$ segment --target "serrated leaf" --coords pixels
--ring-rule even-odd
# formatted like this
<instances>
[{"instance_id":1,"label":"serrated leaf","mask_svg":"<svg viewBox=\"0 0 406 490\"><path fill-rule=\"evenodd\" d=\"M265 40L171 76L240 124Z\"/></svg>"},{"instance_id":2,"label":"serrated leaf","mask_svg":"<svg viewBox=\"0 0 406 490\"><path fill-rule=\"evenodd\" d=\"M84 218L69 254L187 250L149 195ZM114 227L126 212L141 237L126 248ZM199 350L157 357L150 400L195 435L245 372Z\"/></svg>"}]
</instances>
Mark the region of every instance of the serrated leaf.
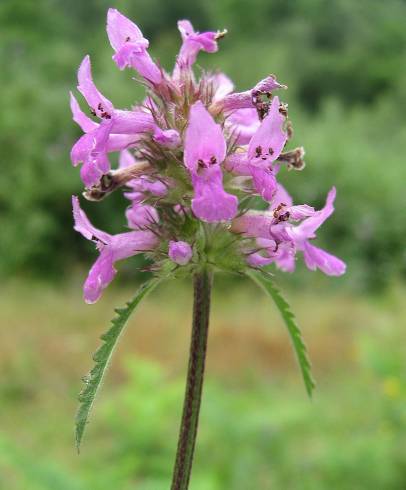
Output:
<instances>
[{"instance_id":1,"label":"serrated leaf","mask_svg":"<svg viewBox=\"0 0 406 490\"><path fill-rule=\"evenodd\" d=\"M116 317L111 321L111 325L107 332L100 337L103 343L93 356L95 364L89 373L82 378L85 385L79 396L79 400L80 404L76 416L76 428L75 432L77 449L79 450L91 409L107 368L113 352L119 338L129 318L142 299L153 289L158 285L160 279L154 278L142 285L132 300L126 303L126 307L115 309Z\"/></svg>"},{"instance_id":2,"label":"serrated leaf","mask_svg":"<svg viewBox=\"0 0 406 490\"><path fill-rule=\"evenodd\" d=\"M315 383L311 371L311 364L308 355L306 346L302 337L301 331L297 323L295 316L291 310L289 305L273 282L271 278L263 272L257 271L250 271L246 274L264 290L272 298L280 313L284 321L289 332L303 378L307 393L310 398L315 387Z\"/></svg>"}]
</instances>

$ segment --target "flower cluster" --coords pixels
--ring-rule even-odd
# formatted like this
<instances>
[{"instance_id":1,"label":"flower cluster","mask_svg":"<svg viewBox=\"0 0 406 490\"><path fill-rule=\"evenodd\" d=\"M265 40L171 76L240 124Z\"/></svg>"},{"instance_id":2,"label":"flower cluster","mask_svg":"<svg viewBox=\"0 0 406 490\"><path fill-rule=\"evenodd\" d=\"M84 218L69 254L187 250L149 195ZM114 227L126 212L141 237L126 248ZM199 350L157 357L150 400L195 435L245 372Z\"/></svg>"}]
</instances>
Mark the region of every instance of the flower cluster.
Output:
<instances>
[{"instance_id":1,"label":"flower cluster","mask_svg":"<svg viewBox=\"0 0 406 490\"><path fill-rule=\"evenodd\" d=\"M151 260L151 270L179 273L196 269L202 264L210 264L220 269L242 272L248 267L259 268L273 263L282 270L294 271L296 252L302 252L307 267L312 270L319 269L330 275L344 274L345 263L312 244L317 229L334 211L335 188L329 192L325 207L318 211L307 205L294 205L288 193L276 179L281 167L300 170L304 167L303 148L286 150L292 131L286 106L274 92L287 89L271 74L250 90L235 93L232 81L222 73L202 73L198 80L192 70L199 51L215 52L226 31L197 33L188 20L177 23L183 42L171 75L152 59L148 51L149 43L137 26L115 9L109 9L107 19L107 33L114 52L113 59L119 69L130 68L136 70L146 88L146 100L128 110L116 109L111 101L102 95L93 82L89 56L84 58L78 71L78 89L89 106L92 118L85 114L71 93L71 107L74 120L85 133L72 148L71 158L74 165L81 165L80 174L85 187L84 197L96 202L121 187L130 203L125 212L129 231L114 236L93 227L80 207L78 197L73 198L75 229L86 238L95 242L100 254L90 271L84 287L85 301L94 303L116 274L115 262L142 252ZM117 169L111 169L109 155L120 151Z\"/></svg>"}]
</instances>

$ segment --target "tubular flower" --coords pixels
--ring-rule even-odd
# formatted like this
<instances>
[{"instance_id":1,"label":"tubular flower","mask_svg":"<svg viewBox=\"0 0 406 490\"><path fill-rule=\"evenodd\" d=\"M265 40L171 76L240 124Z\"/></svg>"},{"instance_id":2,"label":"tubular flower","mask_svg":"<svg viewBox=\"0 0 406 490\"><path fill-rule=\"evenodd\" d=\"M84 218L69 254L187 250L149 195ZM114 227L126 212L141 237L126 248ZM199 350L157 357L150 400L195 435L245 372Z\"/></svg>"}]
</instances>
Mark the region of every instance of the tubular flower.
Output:
<instances>
[{"instance_id":1,"label":"tubular flower","mask_svg":"<svg viewBox=\"0 0 406 490\"><path fill-rule=\"evenodd\" d=\"M73 199L75 229L86 238L95 242L100 255L91 269L84 288L86 301L95 302L116 274L114 263L143 251L150 264L150 269L156 274L170 270L176 275L209 264L217 269L239 272L276 265L281 270L294 271L297 253L303 254L305 264L311 270L318 269L329 275L339 275L345 273L345 263L313 244L317 230L334 211L335 189L330 190L325 207L318 211L306 204L294 205L292 199L277 179L279 171L304 168L304 148L288 148L291 130L287 107L274 92L286 89L272 74L266 77L249 90L235 93L232 81L222 72L203 73L198 80L193 72L193 66L200 51L215 53L226 31L196 32L188 20L178 22L182 42L172 74L155 63L148 52L149 45L138 26L115 9L109 9L107 17L107 34L114 52L113 59L120 70L130 66L143 78L147 93L144 101L128 110L120 110L98 90L93 80L89 56L84 57L78 71L78 90L90 108L90 115L85 114L71 93L71 107L73 118L84 133L72 148L71 157L73 165L81 164L81 178L86 188L83 195L96 202L120 188L129 202L125 214L130 230L114 236L94 228L80 208L78 198ZM110 167L109 155L119 152L119 164L117 168Z\"/></svg>"},{"instance_id":2,"label":"tubular flower","mask_svg":"<svg viewBox=\"0 0 406 490\"><path fill-rule=\"evenodd\" d=\"M116 273L114 266L115 262L132 256L151 249L157 245L157 238L151 231L136 231L112 235L104 232L96 228L91 224L86 215L80 207L78 199L74 196L72 200L74 221L74 228L86 238L94 242L100 253L99 257L91 268L84 285L84 295L86 302L93 303L98 300L103 290L113 279Z\"/></svg>"},{"instance_id":3,"label":"tubular flower","mask_svg":"<svg viewBox=\"0 0 406 490\"><path fill-rule=\"evenodd\" d=\"M203 51L211 53L216 52L218 48L217 40L222 37L226 33L214 32L207 32L201 33L195 32L191 23L187 20L178 21L178 27L182 40L182 45L176 61L173 77L177 79L181 76L182 72L187 72L195 62L199 51Z\"/></svg>"},{"instance_id":4,"label":"tubular flower","mask_svg":"<svg viewBox=\"0 0 406 490\"><path fill-rule=\"evenodd\" d=\"M113 59L117 65L121 70L128 66L133 68L139 72L139 74L147 80L155 84L159 84L162 80L162 75L161 71L151 58L147 50L150 42L144 38L139 27L115 9L109 9L107 16L107 32L110 43L115 52Z\"/></svg>"}]
</instances>

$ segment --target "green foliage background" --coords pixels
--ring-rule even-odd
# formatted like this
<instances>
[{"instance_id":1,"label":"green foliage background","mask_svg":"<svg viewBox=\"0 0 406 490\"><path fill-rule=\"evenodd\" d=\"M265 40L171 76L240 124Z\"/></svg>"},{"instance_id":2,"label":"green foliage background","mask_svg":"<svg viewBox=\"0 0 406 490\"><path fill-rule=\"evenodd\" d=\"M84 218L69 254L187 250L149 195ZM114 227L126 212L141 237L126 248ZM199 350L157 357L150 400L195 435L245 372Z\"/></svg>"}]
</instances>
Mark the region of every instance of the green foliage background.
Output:
<instances>
[{"instance_id":1,"label":"green foliage background","mask_svg":"<svg viewBox=\"0 0 406 490\"><path fill-rule=\"evenodd\" d=\"M107 7L115 7L136 21L151 41L151 52L170 71L180 44L175 21L189 17L198 30L229 28L218 54L199 56L200 67L221 69L232 77L241 91L271 72L290 87L284 94L295 129L294 145L305 145L307 166L303 173L281 172L281 177L297 201L321 206L329 187L337 185L336 215L321 230L319 242L349 262L348 274L337 281L302 269L294 276L277 274L303 330L318 385L312 403L307 400L283 324L265 296L244 281L216 278L200 432L191 490L382 490L406 489L405 285L405 212L406 0L113 0L0 0L0 279L0 489L15 490L155 490L168 489L181 410L190 326L191 304L190 284L170 284L157 289L132 318L109 371L89 427L80 458L75 454L73 427L81 376L91 367L90 353L95 351L100 334L106 330L114 308L133 296L138 257L123 264L118 278L95 307L84 305L79 285L96 252L72 228L70 197L83 191L77 170L70 165L69 152L80 131L70 118L68 91L76 87L76 70L85 53L91 54L97 86L119 107L128 107L143 95L129 71L117 71L104 29ZM83 203L94 223L112 233L124 226L125 199L116 194L100 204Z\"/></svg>"},{"instance_id":2,"label":"green foliage background","mask_svg":"<svg viewBox=\"0 0 406 490\"><path fill-rule=\"evenodd\" d=\"M140 100L142 92L132 80L130 71L119 73L111 59L111 51L104 29L106 9L110 6L117 7L139 24L151 42L151 53L170 70L180 43L175 20L189 17L199 30L228 27L229 33L217 55L201 55L198 62L204 67L220 68L231 76L240 90L248 87L271 72L290 87L285 95L295 130L294 144L303 144L308 152L306 172L284 175L283 179L297 200L321 205L328 189L334 184L338 187L337 212L332 223L323 228L322 241L350 264L350 271L345 281L355 287L380 286L397 276L405 274L404 238L406 225L405 168L404 143L406 136L404 109L406 102L406 32L404 28L406 2L401 0L334 0L255 0L189 1L139 0L135 1L79 0L3 0L0 4L0 76L2 109L0 113L0 156L1 166L0 207L2 230L0 237L0 272L5 275L28 273L55 275L68 270L81 256L87 264L92 249L71 230L70 195L82 191L78 173L70 166L69 149L81 132L71 120L68 104L68 90L76 88L75 71L85 53L91 54L97 84L118 106L129 107L134 100ZM99 205L88 205L89 212L97 224L110 231L117 231L124 224L123 211L125 203L118 195Z\"/></svg>"}]
</instances>

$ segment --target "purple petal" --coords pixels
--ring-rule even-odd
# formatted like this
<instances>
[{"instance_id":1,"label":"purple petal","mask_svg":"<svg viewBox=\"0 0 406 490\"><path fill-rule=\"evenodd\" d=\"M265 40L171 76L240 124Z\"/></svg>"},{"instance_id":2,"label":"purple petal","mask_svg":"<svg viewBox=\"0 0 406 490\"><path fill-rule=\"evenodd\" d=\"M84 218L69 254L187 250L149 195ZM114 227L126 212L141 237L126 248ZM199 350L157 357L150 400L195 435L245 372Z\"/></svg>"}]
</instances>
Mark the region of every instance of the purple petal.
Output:
<instances>
[{"instance_id":1,"label":"purple petal","mask_svg":"<svg viewBox=\"0 0 406 490\"><path fill-rule=\"evenodd\" d=\"M117 63L119 67L131 66L133 68L144 78L155 84L160 84L162 80L162 73L149 54L146 49L140 49L140 44L136 45L128 45L123 47L113 58Z\"/></svg>"},{"instance_id":2,"label":"purple petal","mask_svg":"<svg viewBox=\"0 0 406 490\"><path fill-rule=\"evenodd\" d=\"M225 74L221 73L216 73L211 77L211 81L213 85L213 90L214 92L212 100L213 103L219 102L223 100L225 96L232 92L234 88L234 84Z\"/></svg>"},{"instance_id":3,"label":"purple petal","mask_svg":"<svg viewBox=\"0 0 406 490\"><path fill-rule=\"evenodd\" d=\"M98 117L107 119L111 117L114 111L114 105L98 91L93 81L92 77L90 59L88 55L83 60L78 71L78 89L94 112L96 113Z\"/></svg>"},{"instance_id":4,"label":"purple petal","mask_svg":"<svg viewBox=\"0 0 406 490\"><path fill-rule=\"evenodd\" d=\"M271 201L273 198L277 189L277 183L276 178L274 174L271 170L254 166L251 166L251 173L255 190L259 193L262 198L267 201Z\"/></svg>"},{"instance_id":5,"label":"purple petal","mask_svg":"<svg viewBox=\"0 0 406 490\"><path fill-rule=\"evenodd\" d=\"M316 212L314 208L310 206L306 205L294 205L296 206L292 206L289 208L290 218L293 220L301 220L315 215Z\"/></svg>"},{"instance_id":6,"label":"purple petal","mask_svg":"<svg viewBox=\"0 0 406 490\"><path fill-rule=\"evenodd\" d=\"M342 260L315 246L306 241L303 245L302 248L304 254L304 258L306 265L310 270L314 270L319 269L328 275L333 276L338 276L344 274L346 270L346 264Z\"/></svg>"},{"instance_id":7,"label":"purple petal","mask_svg":"<svg viewBox=\"0 0 406 490\"><path fill-rule=\"evenodd\" d=\"M185 265L192 259L193 253L191 246L187 242L181 241L169 241L169 247L168 254L171 260L176 263L180 265Z\"/></svg>"},{"instance_id":8,"label":"purple petal","mask_svg":"<svg viewBox=\"0 0 406 490\"><path fill-rule=\"evenodd\" d=\"M134 191L135 192L125 192L124 195L125 197L134 203L143 203L145 200L145 196L143 193Z\"/></svg>"},{"instance_id":9,"label":"purple petal","mask_svg":"<svg viewBox=\"0 0 406 490\"><path fill-rule=\"evenodd\" d=\"M94 132L86 134L82 135L79 139L74 145L71 150L71 159L73 166L77 166L80 163L85 162L89 154L95 146L95 139Z\"/></svg>"},{"instance_id":10,"label":"purple petal","mask_svg":"<svg viewBox=\"0 0 406 490\"><path fill-rule=\"evenodd\" d=\"M94 304L100 297L103 291L114 278L116 271L113 264L113 252L107 247L105 247L96 261L90 270L84 285L84 298L87 304Z\"/></svg>"},{"instance_id":11,"label":"purple petal","mask_svg":"<svg viewBox=\"0 0 406 490\"><path fill-rule=\"evenodd\" d=\"M110 170L110 166L107 155L107 148L111 127L111 120L102 123L93 131L82 136L74 145L71 152L71 158L74 166L83 161L81 172L81 177L85 185L89 187L97 183L101 176Z\"/></svg>"},{"instance_id":12,"label":"purple petal","mask_svg":"<svg viewBox=\"0 0 406 490\"><path fill-rule=\"evenodd\" d=\"M282 184L278 183L277 186L276 192L273 199L272 204L270 207L271 212L272 211L276 208L282 204L284 204L289 207L293 206L293 202L292 198Z\"/></svg>"},{"instance_id":13,"label":"purple petal","mask_svg":"<svg viewBox=\"0 0 406 490\"><path fill-rule=\"evenodd\" d=\"M107 16L107 32L111 46L116 52L127 42L137 41L138 40L143 39L143 35L138 26L122 14L117 9L109 8Z\"/></svg>"},{"instance_id":14,"label":"purple petal","mask_svg":"<svg viewBox=\"0 0 406 490\"><path fill-rule=\"evenodd\" d=\"M133 154L129 151L125 149L126 150L121 151L119 157L119 168L125 168L133 165L137 162Z\"/></svg>"},{"instance_id":15,"label":"purple petal","mask_svg":"<svg viewBox=\"0 0 406 490\"><path fill-rule=\"evenodd\" d=\"M242 92L233 93L225 97L223 106L225 111L232 111L240 109L249 108L253 108L255 104L254 103L254 98L261 94L268 94L274 90L282 88L287 88L286 86L279 83L274 76L271 75L263 80L261 80L253 89Z\"/></svg>"},{"instance_id":16,"label":"purple petal","mask_svg":"<svg viewBox=\"0 0 406 490\"><path fill-rule=\"evenodd\" d=\"M84 294L86 302L93 303L98 300L102 292L113 279L116 273L114 263L144 251L150 250L156 246L158 241L156 237L152 232L146 231L135 231L111 236L109 245L99 244L98 248L101 252L99 257L91 269L84 286Z\"/></svg>"},{"instance_id":17,"label":"purple petal","mask_svg":"<svg viewBox=\"0 0 406 490\"><path fill-rule=\"evenodd\" d=\"M292 272L295 268L295 248L292 242L282 242L277 244L275 241L271 240L257 239L256 241L259 247L265 247L262 251L252 255L252 258L248 261L250 265L260 267L273 263L275 263L278 268L287 272Z\"/></svg>"},{"instance_id":18,"label":"purple petal","mask_svg":"<svg viewBox=\"0 0 406 490\"><path fill-rule=\"evenodd\" d=\"M274 257L264 256L260 254L262 253L257 252L249 255L248 255L247 259L247 263L252 267L263 267L270 264L274 261Z\"/></svg>"},{"instance_id":19,"label":"purple petal","mask_svg":"<svg viewBox=\"0 0 406 490\"><path fill-rule=\"evenodd\" d=\"M159 221L159 217L157 211L153 206L144 204L137 203L133 203L126 211L126 216L129 227L135 230L140 230L146 228Z\"/></svg>"},{"instance_id":20,"label":"purple petal","mask_svg":"<svg viewBox=\"0 0 406 490\"><path fill-rule=\"evenodd\" d=\"M248 157L252 163L263 166L272 162L278 158L286 143L287 138L287 134L283 129L285 118L279 111L280 104L278 97L274 97L268 114L261 123L261 125L250 141L248 149Z\"/></svg>"},{"instance_id":21,"label":"purple petal","mask_svg":"<svg viewBox=\"0 0 406 490\"><path fill-rule=\"evenodd\" d=\"M273 240L273 236L271 232L272 227L273 223L273 217L268 213L258 212L252 211L245 214L233 220L232 227L232 231L236 233L242 233L247 236L264 238L269 240Z\"/></svg>"},{"instance_id":22,"label":"purple petal","mask_svg":"<svg viewBox=\"0 0 406 490\"><path fill-rule=\"evenodd\" d=\"M90 118L81 110L79 105L74 95L70 91L70 105L74 121L79 125L82 130L86 133L93 131L94 129L98 127L98 123L97 123Z\"/></svg>"},{"instance_id":23,"label":"purple petal","mask_svg":"<svg viewBox=\"0 0 406 490\"><path fill-rule=\"evenodd\" d=\"M202 103L198 101L190 108L189 122L185 136L185 144L184 159L186 167L191 171L197 171L199 165L198 160L202 161L207 167L214 164L220 164L224 160L226 153L226 143L220 125L216 124L214 120Z\"/></svg>"},{"instance_id":24,"label":"purple petal","mask_svg":"<svg viewBox=\"0 0 406 490\"><path fill-rule=\"evenodd\" d=\"M110 167L108 159L106 155L102 154L97 156L97 159L93 160L86 160L83 164L80 170L80 176L82 181L88 189L89 188L98 183L103 175L108 172Z\"/></svg>"},{"instance_id":25,"label":"purple petal","mask_svg":"<svg viewBox=\"0 0 406 490\"><path fill-rule=\"evenodd\" d=\"M169 148L173 149L178 147L181 143L181 139L178 131L171 129L162 131L159 127L156 127L154 133L154 140L158 143Z\"/></svg>"},{"instance_id":26,"label":"purple petal","mask_svg":"<svg viewBox=\"0 0 406 490\"><path fill-rule=\"evenodd\" d=\"M91 269L84 285L84 294L86 302L93 303L98 300L103 290L112 280L116 273L114 266L114 262L127 258L143 251L150 250L157 246L158 240L154 233L147 231L134 231L115 235L111 235L96 228L91 224L83 210L80 207L79 201L77 197L73 195L72 202L74 221L74 229L80 233L89 240L97 241L97 247L100 251L100 255Z\"/></svg>"},{"instance_id":27,"label":"purple petal","mask_svg":"<svg viewBox=\"0 0 406 490\"><path fill-rule=\"evenodd\" d=\"M107 152L112 152L121 151L134 146L140 139L141 135L131 134L110 134L108 138L107 146L106 148Z\"/></svg>"},{"instance_id":28,"label":"purple petal","mask_svg":"<svg viewBox=\"0 0 406 490\"><path fill-rule=\"evenodd\" d=\"M224 99L223 107L224 111L228 112L243 109L253 108L253 103L251 90L243 92L237 92L227 95Z\"/></svg>"},{"instance_id":29,"label":"purple petal","mask_svg":"<svg viewBox=\"0 0 406 490\"><path fill-rule=\"evenodd\" d=\"M252 91L254 95L258 92L265 93L269 93L276 89L285 89L288 87L287 86L279 83L274 75L269 75L269 76L257 83L255 87L254 87Z\"/></svg>"},{"instance_id":30,"label":"purple petal","mask_svg":"<svg viewBox=\"0 0 406 490\"><path fill-rule=\"evenodd\" d=\"M246 108L244 109L239 109L232 112L226 121L226 127L230 128L237 137L237 143L241 145L247 145L260 126L260 123L256 109L252 108Z\"/></svg>"},{"instance_id":31,"label":"purple petal","mask_svg":"<svg viewBox=\"0 0 406 490\"><path fill-rule=\"evenodd\" d=\"M276 192L273 199L270 207L270 211L273 212L278 208L284 205L285 211L289 213L289 218L293 220L301 220L308 217L313 216L316 212L314 208L310 206L306 205L293 205L293 199L282 185L278 183Z\"/></svg>"},{"instance_id":32,"label":"purple petal","mask_svg":"<svg viewBox=\"0 0 406 490\"><path fill-rule=\"evenodd\" d=\"M289 243L282 243L279 247L280 251L278 255L275 259L275 263L280 270L287 272L293 272L295 269L295 251Z\"/></svg>"},{"instance_id":33,"label":"purple petal","mask_svg":"<svg viewBox=\"0 0 406 490\"><path fill-rule=\"evenodd\" d=\"M110 42L116 53L113 58L119 68L123 69L128 66L132 67L138 71L143 77L153 83L158 84L162 81L162 75L161 71L153 61L147 51L149 44L148 40L144 38L142 33L139 27L115 9L109 9L107 17L107 31Z\"/></svg>"},{"instance_id":34,"label":"purple petal","mask_svg":"<svg viewBox=\"0 0 406 490\"><path fill-rule=\"evenodd\" d=\"M285 241L292 241L286 230L291 226L288 222L276 223L272 214L268 212L251 211L233 220L231 231L237 233L241 233L247 236L252 237L276 241L278 242Z\"/></svg>"},{"instance_id":35,"label":"purple petal","mask_svg":"<svg viewBox=\"0 0 406 490\"><path fill-rule=\"evenodd\" d=\"M121 71L128 66L131 67L135 59L140 56L145 52L148 47L149 43L146 39L141 39L135 42L126 42L116 53L112 58L118 66Z\"/></svg>"},{"instance_id":36,"label":"purple petal","mask_svg":"<svg viewBox=\"0 0 406 490\"><path fill-rule=\"evenodd\" d=\"M141 135L144 133L152 133L155 141L167 147L172 148L179 146L180 142L180 137L178 131L171 129L165 130L160 129L155 122L150 112L137 109L132 111L128 111L116 110L112 119L112 126L111 133L118 134Z\"/></svg>"},{"instance_id":37,"label":"purple petal","mask_svg":"<svg viewBox=\"0 0 406 490\"><path fill-rule=\"evenodd\" d=\"M123 233L112 236L111 245L113 252L113 257L114 261L122 260L142 252L154 249L158 244L158 238L152 231L132 231L131 232Z\"/></svg>"},{"instance_id":38,"label":"purple petal","mask_svg":"<svg viewBox=\"0 0 406 490\"><path fill-rule=\"evenodd\" d=\"M74 222L74 229L81 234L88 240L99 240L105 244L111 243L111 236L107 233L100 230L92 225L88 219L84 211L81 209L78 197L76 196L72 196L72 203Z\"/></svg>"},{"instance_id":39,"label":"purple petal","mask_svg":"<svg viewBox=\"0 0 406 490\"><path fill-rule=\"evenodd\" d=\"M153 61L147 50L149 43L144 37L139 27L122 14L117 9L109 9L107 16L107 33L112 47L116 53L113 57L113 59L121 71L127 66L134 68L143 77L153 83L159 84L162 80L162 75L161 71Z\"/></svg>"},{"instance_id":40,"label":"purple petal","mask_svg":"<svg viewBox=\"0 0 406 490\"><path fill-rule=\"evenodd\" d=\"M213 222L231 219L237 213L238 201L236 197L225 192L222 183L222 172L220 166L226 155L226 143L220 126L215 122L202 103L198 101L191 107L188 126L186 132L184 158L185 164L192 174L192 181L196 195L192 201L192 209L196 216L205 221Z\"/></svg>"},{"instance_id":41,"label":"purple petal","mask_svg":"<svg viewBox=\"0 0 406 490\"><path fill-rule=\"evenodd\" d=\"M192 181L195 193L192 203L192 209L195 215L200 219L207 222L216 222L229 220L235 217L238 211L238 200L236 196L226 193L223 188L222 179L222 173L219 165L206 170L205 175L192 174Z\"/></svg>"},{"instance_id":42,"label":"purple petal","mask_svg":"<svg viewBox=\"0 0 406 490\"><path fill-rule=\"evenodd\" d=\"M183 42L177 60L177 65L181 68L189 68L195 63L197 55L201 50L212 53L218 51L217 38L217 32L207 32L201 33L195 32L191 23L186 20L178 21L178 26Z\"/></svg>"},{"instance_id":43,"label":"purple petal","mask_svg":"<svg viewBox=\"0 0 406 490\"><path fill-rule=\"evenodd\" d=\"M329 192L327 197L325 206L321 210L314 213L314 215L306 219L299 225L292 230L292 237L296 240L303 240L315 237L315 232L322 224L334 211L334 202L336 194L336 190L334 186Z\"/></svg>"},{"instance_id":44,"label":"purple petal","mask_svg":"<svg viewBox=\"0 0 406 490\"><path fill-rule=\"evenodd\" d=\"M248 161L246 152L236 152L228 156L224 163L224 167L229 171L237 175L246 176L251 176L251 167Z\"/></svg>"},{"instance_id":45,"label":"purple petal","mask_svg":"<svg viewBox=\"0 0 406 490\"><path fill-rule=\"evenodd\" d=\"M154 196L159 197L163 197L167 194L169 185L165 184L165 182L158 180L153 180L147 177L142 176L131 180L128 184L132 189L138 193L144 193L142 194L148 193ZM125 197L128 197L127 193Z\"/></svg>"},{"instance_id":46,"label":"purple petal","mask_svg":"<svg viewBox=\"0 0 406 490\"><path fill-rule=\"evenodd\" d=\"M147 132L151 132L155 129L156 125L152 116L150 113L142 110L126 111L120 110L116 110L112 120L112 133L119 134L134 134Z\"/></svg>"}]
</instances>

